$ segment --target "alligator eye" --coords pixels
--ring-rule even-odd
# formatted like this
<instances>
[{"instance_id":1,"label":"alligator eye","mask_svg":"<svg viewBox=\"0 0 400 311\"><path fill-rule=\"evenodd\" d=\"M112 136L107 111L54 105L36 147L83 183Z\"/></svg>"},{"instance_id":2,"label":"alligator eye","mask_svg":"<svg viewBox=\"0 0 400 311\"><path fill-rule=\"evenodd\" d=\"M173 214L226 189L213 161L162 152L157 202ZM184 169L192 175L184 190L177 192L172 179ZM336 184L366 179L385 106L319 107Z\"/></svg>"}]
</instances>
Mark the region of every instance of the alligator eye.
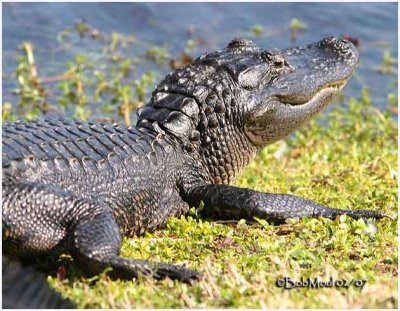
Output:
<instances>
[{"instance_id":1,"label":"alligator eye","mask_svg":"<svg viewBox=\"0 0 400 311\"><path fill-rule=\"evenodd\" d=\"M263 59L267 61L268 62L272 63L276 70L277 69L283 69L287 63L286 62L284 58L278 54L274 52L268 51L264 51L261 55Z\"/></svg>"},{"instance_id":2,"label":"alligator eye","mask_svg":"<svg viewBox=\"0 0 400 311\"><path fill-rule=\"evenodd\" d=\"M284 58L280 56L275 56L274 61L274 65L276 69L282 69L285 65L286 63Z\"/></svg>"}]
</instances>

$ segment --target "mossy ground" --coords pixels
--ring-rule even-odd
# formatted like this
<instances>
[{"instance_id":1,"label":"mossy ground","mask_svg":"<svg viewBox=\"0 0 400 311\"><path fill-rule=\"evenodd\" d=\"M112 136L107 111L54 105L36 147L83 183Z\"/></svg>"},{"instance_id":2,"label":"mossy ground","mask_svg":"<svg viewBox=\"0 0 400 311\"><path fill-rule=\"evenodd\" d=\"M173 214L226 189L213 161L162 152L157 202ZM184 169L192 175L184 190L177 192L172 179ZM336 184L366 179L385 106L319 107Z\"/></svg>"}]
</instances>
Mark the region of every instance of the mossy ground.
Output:
<instances>
[{"instance_id":1,"label":"mossy ground","mask_svg":"<svg viewBox=\"0 0 400 311\"><path fill-rule=\"evenodd\" d=\"M361 100L352 99L344 106L336 108L325 117L312 122L286 140L275 144L263 150L241 175L235 184L261 191L289 193L309 198L326 205L346 209L364 209L381 210L393 217L376 222L350 219L346 217L338 218L334 221L323 219L306 219L289 221L282 225L273 225L261 220L249 224L243 221L228 223L199 219L194 212L192 216L170 219L165 228L141 237L123 240L122 256L184 264L203 273L203 280L192 286L169 280L157 281L146 279L135 281L111 281L105 274L90 280L84 278L68 264L70 275L66 280L48 277L51 285L82 308L313 308L397 308L398 245L397 240L397 126L390 113L383 113L372 106L365 91ZM326 281L331 277L335 280L366 280L365 286L361 289L353 284L348 288L299 288L288 290L277 287L276 281L284 277L290 277L294 280L311 277Z\"/></svg>"}]
</instances>

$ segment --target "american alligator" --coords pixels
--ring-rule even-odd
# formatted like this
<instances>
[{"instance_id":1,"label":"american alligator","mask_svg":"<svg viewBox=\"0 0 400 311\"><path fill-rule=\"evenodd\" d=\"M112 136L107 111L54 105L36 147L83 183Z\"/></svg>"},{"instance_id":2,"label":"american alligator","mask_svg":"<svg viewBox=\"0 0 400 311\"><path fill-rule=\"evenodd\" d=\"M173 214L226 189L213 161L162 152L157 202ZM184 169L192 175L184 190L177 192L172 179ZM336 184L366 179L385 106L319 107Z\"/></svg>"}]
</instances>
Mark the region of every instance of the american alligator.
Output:
<instances>
[{"instance_id":1,"label":"american alligator","mask_svg":"<svg viewBox=\"0 0 400 311\"><path fill-rule=\"evenodd\" d=\"M358 62L358 53L352 44L344 40L331 37L309 45L281 50L259 48L251 40L237 39L230 42L226 48L202 55L187 66L170 73L156 88L149 103L138 111L138 120L135 127L61 119L51 120L21 121L3 126L3 215L3 253L10 257L28 258L55 257L64 252L70 253L77 264L90 274L96 274L112 266L111 277L130 279L146 274L158 279L168 277L190 283L199 278L199 273L180 266L120 257L121 237L141 234L146 230L155 230L164 224L168 217L186 214L191 206L197 207L203 200L205 215L218 219L251 219L255 217L277 222L294 217L326 217L332 219L339 215L346 214L353 218L381 218L386 215L378 211L364 210L344 210L326 207L310 200L291 195L264 193L228 185L264 146L280 140L305 123L327 106L348 81Z\"/></svg>"}]
</instances>

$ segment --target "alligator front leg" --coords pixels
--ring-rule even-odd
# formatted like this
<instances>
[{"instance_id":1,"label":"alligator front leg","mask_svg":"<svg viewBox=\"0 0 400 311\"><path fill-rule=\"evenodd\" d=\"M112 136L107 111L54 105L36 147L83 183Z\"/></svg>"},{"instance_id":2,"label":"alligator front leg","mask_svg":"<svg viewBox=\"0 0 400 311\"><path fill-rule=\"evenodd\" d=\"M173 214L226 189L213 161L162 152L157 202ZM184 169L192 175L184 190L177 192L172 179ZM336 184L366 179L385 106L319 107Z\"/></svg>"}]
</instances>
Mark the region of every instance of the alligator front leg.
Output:
<instances>
[{"instance_id":1,"label":"alligator front leg","mask_svg":"<svg viewBox=\"0 0 400 311\"><path fill-rule=\"evenodd\" d=\"M287 194L277 194L263 193L249 189L244 189L236 187L223 185L203 185L192 188L188 191L187 200L191 204L197 207L200 201L204 201L205 213L208 216L226 219L251 219L254 217L280 222L290 218L303 218L305 217L316 218L320 216L335 220L336 216L345 214L355 219L362 218L374 218L379 219L387 216L383 212L368 210L344 210L326 207L310 200Z\"/></svg>"}]
</instances>

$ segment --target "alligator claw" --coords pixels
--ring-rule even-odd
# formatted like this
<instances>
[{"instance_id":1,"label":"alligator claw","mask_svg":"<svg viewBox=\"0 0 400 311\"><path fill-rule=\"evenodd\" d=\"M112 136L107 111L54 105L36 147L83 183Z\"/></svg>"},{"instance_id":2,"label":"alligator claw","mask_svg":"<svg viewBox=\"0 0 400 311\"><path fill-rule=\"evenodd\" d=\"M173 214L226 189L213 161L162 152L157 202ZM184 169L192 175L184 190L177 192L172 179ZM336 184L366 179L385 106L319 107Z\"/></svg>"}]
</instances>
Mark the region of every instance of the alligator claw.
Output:
<instances>
[{"instance_id":1,"label":"alligator claw","mask_svg":"<svg viewBox=\"0 0 400 311\"><path fill-rule=\"evenodd\" d=\"M200 279L201 275L199 272L188 269L183 266L178 266L166 263L146 261L147 260L132 259L120 257L116 257L102 262L103 266L109 266L113 269L107 274L114 279L123 279L127 280L141 276L146 277L152 277L155 279L160 280L167 277L173 280L178 280L185 283L191 284ZM96 271L100 271L100 267L97 267Z\"/></svg>"},{"instance_id":2,"label":"alligator claw","mask_svg":"<svg viewBox=\"0 0 400 311\"><path fill-rule=\"evenodd\" d=\"M185 283L192 285L201 278L201 273L197 272L198 271L188 269L184 267L177 266L171 265L166 265L156 269L154 274L153 275L154 278L158 279L162 279L166 277L168 277L172 279L173 280L178 280Z\"/></svg>"},{"instance_id":3,"label":"alligator claw","mask_svg":"<svg viewBox=\"0 0 400 311\"><path fill-rule=\"evenodd\" d=\"M393 218L386 214L380 211L366 210L354 210L350 211L346 211L346 213L345 214L355 219L359 219L361 218L365 219L372 218L377 219L388 218L393 220Z\"/></svg>"}]
</instances>

